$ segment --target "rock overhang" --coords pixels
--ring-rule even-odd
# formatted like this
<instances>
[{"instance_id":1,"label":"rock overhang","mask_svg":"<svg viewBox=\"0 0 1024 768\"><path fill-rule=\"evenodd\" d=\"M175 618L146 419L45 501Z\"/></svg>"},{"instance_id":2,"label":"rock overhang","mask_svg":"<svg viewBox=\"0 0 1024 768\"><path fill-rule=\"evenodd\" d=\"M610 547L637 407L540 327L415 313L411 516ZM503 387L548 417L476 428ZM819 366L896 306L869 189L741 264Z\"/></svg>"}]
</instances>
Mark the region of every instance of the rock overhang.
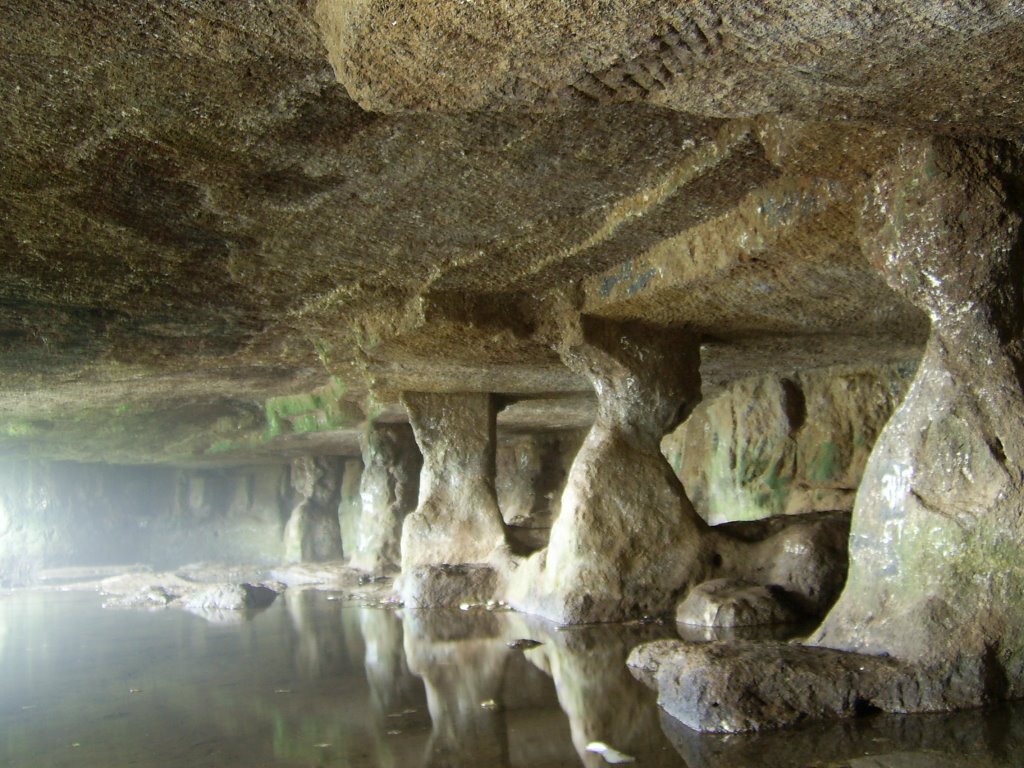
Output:
<instances>
[{"instance_id":1,"label":"rock overhang","mask_svg":"<svg viewBox=\"0 0 1024 768\"><path fill-rule=\"evenodd\" d=\"M883 285L858 250L851 228L862 187L910 130L1013 134L1021 124L1021 87L1006 71L1024 36L1015 4L939 14L935 3L851 4L842 24L809 3L790 3L791 28L774 11L700 3L686 20L668 3L506 4L404 3L396 24L382 24L390 4L274 2L256 9L203 3L166 9L150 3L113 15L73 3L7 11L5 78L12 91L3 156L0 415L5 453L108 460L227 461L309 451L354 452L362 422L394 410L399 391L490 391L522 400L502 417L509 429L553 425L583 422L589 387L560 364L540 329L553 292L576 288L578 309L600 316L699 329L706 337L703 368L708 387L763 370L917 356L926 328L923 317ZM282 397L309 398L333 379L345 384L335 401L344 421L308 413L272 435L272 403ZM842 82L829 51L857 52ZM916 49L898 50L887 44L917 30ZM346 56L331 28L361 46ZM814 43L792 61L795 34ZM941 40L957 43L938 57Z\"/></svg>"}]
</instances>

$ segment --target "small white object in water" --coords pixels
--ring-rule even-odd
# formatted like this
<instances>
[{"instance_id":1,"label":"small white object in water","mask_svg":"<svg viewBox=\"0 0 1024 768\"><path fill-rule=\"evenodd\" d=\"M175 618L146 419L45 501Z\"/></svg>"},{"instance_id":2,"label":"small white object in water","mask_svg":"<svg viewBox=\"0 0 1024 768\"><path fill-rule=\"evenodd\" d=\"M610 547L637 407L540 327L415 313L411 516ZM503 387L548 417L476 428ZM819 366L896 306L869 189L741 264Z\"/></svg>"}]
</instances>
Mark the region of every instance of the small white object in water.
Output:
<instances>
[{"instance_id":1,"label":"small white object in water","mask_svg":"<svg viewBox=\"0 0 1024 768\"><path fill-rule=\"evenodd\" d=\"M635 762L635 758L619 751L615 749L603 742L595 741L590 743L586 746L586 750L601 755L606 762L611 764L630 763Z\"/></svg>"},{"instance_id":2,"label":"small white object in water","mask_svg":"<svg viewBox=\"0 0 1024 768\"><path fill-rule=\"evenodd\" d=\"M459 609L463 611L467 611L470 609L471 605L468 603L462 603L459 605Z\"/></svg>"},{"instance_id":3,"label":"small white object in water","mask_svg":"<svg viewBox=\"0 0 1024 768\"><path fill-rule=\"evenodd\" d=\"M489 699L481 702L480 706L485 709L492 710L497 709L499 705L495 700Z\"/></svg>"},{"instance_id":4,"label":"small white object in water","mask_svg":"<svg viewBox=\"0 0 1024 768\"><path fill-rule=\"evenodd\" d=\"M332 745L329 743L319 743L317 744L313 744L314 748L323 749L330 748Z\"/></svg>"}]
</instances>

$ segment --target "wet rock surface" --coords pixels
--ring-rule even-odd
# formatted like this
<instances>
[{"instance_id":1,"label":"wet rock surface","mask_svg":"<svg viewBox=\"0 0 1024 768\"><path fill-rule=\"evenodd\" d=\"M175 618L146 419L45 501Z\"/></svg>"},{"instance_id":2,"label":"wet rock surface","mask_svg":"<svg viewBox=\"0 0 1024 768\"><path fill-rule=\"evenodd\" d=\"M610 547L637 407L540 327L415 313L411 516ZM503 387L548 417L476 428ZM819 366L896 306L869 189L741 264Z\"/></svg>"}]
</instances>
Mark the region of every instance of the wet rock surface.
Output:
<instances>
[{"instance_id":1,"label":"wet rock surface","mask_svg":"<svg viewBox=\"0 0 1024 768\"><path fill-rule=\"evenodd\" d=\"M495 405L491 396L486 394L444 395L425 393L405 393L403 397L423 459L418 508L406 518L402 530L401 549L402 571L409 572L418 566L485 562L505 541L505 526L499 509L494 485L495 469Z\"/></svg>"},{"instance_id":2,"label":"wet rock surface","mask_svg":"<svg viewBox=\"0 0 1024 768\"><path fill-rule=\"evenodd\" d=\"M772 589L747 582L727 579L717 579L702 583L690 590L684 599L677 604L675 611L675 622L689 625L713 627L737 627L793 623L802 618L801 612L788 602L781 588Z\"/></svg>"},{"instance_id":3,"label":"wet rock surface","mask_svg":"<svg viewBox=\"0 0 1024 768\"><path fill-rule=\"evenodd\" d=\"M485 604L495 599L499 576L493 567L481 565L457 564L440 564L436 565L421 565L402 573L401 597L406 606L413 608L424 608L453 607Z\"/></svg>"},{"instance_id":4,"label":"wet rock surface","mask_svg":"<svg viewBox=\"0 0 1024 768\"><path fill-rule=\"evenodd\" d=\"M411 428L404 424L381 424L369 427L362 437L363 469L360 482L360 497L361 505L355 543L350 559L351 566L374 573L396 572L401 565L401 543L402 527L406 516L416 508L422 459Z\"/></svg>"}]
</instances>

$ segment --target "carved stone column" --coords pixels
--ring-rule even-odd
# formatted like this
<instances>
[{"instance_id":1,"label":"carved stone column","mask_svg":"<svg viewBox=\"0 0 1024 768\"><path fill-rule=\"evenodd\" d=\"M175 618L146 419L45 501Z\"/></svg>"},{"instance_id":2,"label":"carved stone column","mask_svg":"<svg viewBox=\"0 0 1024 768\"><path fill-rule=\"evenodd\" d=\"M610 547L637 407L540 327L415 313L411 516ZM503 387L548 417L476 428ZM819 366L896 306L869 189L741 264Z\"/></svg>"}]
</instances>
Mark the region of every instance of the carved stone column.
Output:
<instances>
[{"instance_id":1,"label":"carved stone column","mask_svg":"<svg viewBox=\"0 0 1024 768\"><path fill-rule=\"evenodd\" d=\"M660 450L660 438L679 423L700 399L699 340L692 334L583 317L567 322L561 329L558 350L566 365L591 380L598 399L597 418L570 470L558 518L554 521L548 548L522 565L513 578L511 600L516 607L562 622L580 623L621 620L644 614L659 614L671 609L677 593L705 576L710 556L701 542L706 526L695 513L679 481Z\"/></svg>"},{"instance_id":2,"label":"carved stone column","mask_svg":"<svg viewBox=\"0 0 1024 768\"><path fill-rule=\"evenodd\" d=\"M404 393L402 398L423 457L418 508L405 519L401 540L401 568L407 575L418 566L482 563L505 541L504 525L497 503L494 483L496 412L492 397L485 393L452 394Z\"/></svg>"},{"instance_id":3,"label":"carved stone column","mask_svg":"<svg viewBox=\"0 0 1024 768\"><path fill-rule=\"evenodd\" d=\"M362 504L355 550L351 560L351 566L374 573L398 571L401 561L401 539L403 522L408 514L416 508L422 460L411 429L407 424L374 424L360 437L364 468L359 486Z\"/></svg>"},{"instance_id":4,"label":"carved stone column","mask_svg":"<svg viewBox=\"0 0 1024 768\"><path fill-rule=\"evenodd\" d=\"M291 463L291 484L301 499L292 511L284 531L285 559L289 562L300 562L334 560L342 558L342 544L338 515L341 462L331 457L301 457Z\"/></svg>"}]
</instances>

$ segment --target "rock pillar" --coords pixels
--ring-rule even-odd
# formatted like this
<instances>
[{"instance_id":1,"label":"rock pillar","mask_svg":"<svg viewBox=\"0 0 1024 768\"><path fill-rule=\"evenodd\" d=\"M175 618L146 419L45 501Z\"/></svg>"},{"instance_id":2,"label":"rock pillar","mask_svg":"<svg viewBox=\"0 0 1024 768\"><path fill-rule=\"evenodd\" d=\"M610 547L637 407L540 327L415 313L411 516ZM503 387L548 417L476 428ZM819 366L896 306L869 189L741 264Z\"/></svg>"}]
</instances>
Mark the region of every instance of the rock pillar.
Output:
<instances>
[{"instance_id":1,"label":"rock pillar","mask_svg":"<svg viewBox=\"0 0 1024 768\"><path fill-rule=\"evenodd\" d=\"M617 621L645 614L660 614L670 610L679 591L705 577L709 556L702 541L706 525L695 513L677 477L659 449L662 436L681 422L700 398L699 339L692 334L583 317L562 328L558 350L566 365L591 380L598 399L597 417L571 468L547 549L530 558L513 576L510 599L515 607L565 623Z\"/></svg>"},{"instance_id":2,"label":"rock pillar","mask_svg":"<svg viewBox=\"0 0 1024 768\"><path fill-rule=\"evenodd\" d=\"M937 139L904 145L895 164L874 176L859 230L864 249L892 287L931 316L931 332L920 366L905 399L884 429L868 461L855 504L849 543L849 577L839 600L806 646L741 643L691 646L675 641L634 650L629 663L658 687L660 704L678 719L695 729L717 731L759 730L823 717L850 716L873 711L918 712L968 707L1024 695L1024 450L1024 248L1019 186L1021 157L1004 144L963 144Z\"/></svg>"},{"instance_id":3,"label":"rock pillar","mask_svg":"<svg viewBox=\"0 0 1024 768\"><path fill-rule=\"evenodd\" d=\"M855 505L850 542L851 561L847 586L817 634L816 644L844 650L889 655L917 663L960 663L976 667L978 696L1024 695L1024 523L1024 333L1022 225L1009 188L1006 147L937 141L906 146L892 169L878 176L861 224L861 237L867 254L893 288L931 316L932 333L908 395L883 432L869 460Z\"/></svg>"},{"instance_id":4,"label":"rock pillar","mask_svg":"<svg viewBox=\"0 0 1024 768\"><path fill-rule=\"evenodd\" d=\"M485 562L505 540L505 529L497 503L494 483L496 411L492 397L484 393L452 394L404 393L402 398L423 457L418 508L406 517L401 536L401 566L406 575L419 566Z\"/></svg>"},{"instance_id":5,"label":"rock pillar","mask_svg":"<svg viewBox=\"0 0 1024 768\"><path fill-rule=\"evenodd\" d=\"M331 457L302 457L293 461L291 467L291 485L301 500L293 509L284 530L285 558L288 562L322 561L342 558L342 543L338 516L341 461Z\"/></svg>"},{"instance_id":6,"label":"rock pillar","mask_svg":"<svg viewBox=\"0 0 1024 768\"><path fill-rule=\"evenodd\" d=\"M407 424L377 424L369 427L361 438L364 469L361 477L360 490L362 509L359 520L356 546L351 561L351 566L374 573L397 572L401 563L401 539L403 523L407 514L416 508L420 473L422 461L412 430Z\"/></svg>"}]
</instances>

